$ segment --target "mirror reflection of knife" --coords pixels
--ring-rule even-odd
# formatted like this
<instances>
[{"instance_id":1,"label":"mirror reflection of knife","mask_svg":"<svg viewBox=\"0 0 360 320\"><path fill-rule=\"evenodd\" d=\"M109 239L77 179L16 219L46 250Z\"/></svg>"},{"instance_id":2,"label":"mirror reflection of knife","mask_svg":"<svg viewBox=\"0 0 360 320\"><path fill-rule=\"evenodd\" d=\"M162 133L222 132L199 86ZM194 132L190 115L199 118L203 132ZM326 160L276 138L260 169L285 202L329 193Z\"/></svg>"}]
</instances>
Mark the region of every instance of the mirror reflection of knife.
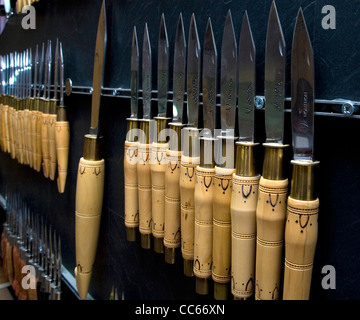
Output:
<instances>
[{"instance_id":1,"label":"mirror reflection of knife","mask_svg":"<svg viewBox=\"0 0 360 320\"><path fill-rule=\"evenodd\" d=\"M181 207L180 194L180 170L182 149L181 136L181 130L184 128L183 119L185 76L186 71L185 67L186 63L186 42L182 16L180 12L176 32L174 54L173 77L173 115L172 120L169 124L170 133L169 148L166 154L167 167L165 171L165 206L164 229L164 246L165 262L171 264L175 263L176 250L180 245L181 241L180 226Z\"/></svg>"},{"instance_id":2,"label":"mirror reflection of knife","mask_svg":"<svg viewBox=\"0 0 360 320\"><path fill-rule=\"evenodd\" d=\"M196 181L194 197L195 215L194 246L194 266L193 270L196 277L196 292L199 294L208 294L209 288L209 279L211 278L212 256L212 251L213 197L213 179L215 171L214 148L215 144L214 131L215 127L216 105L217 83L217 52L210 17L207 23L203 48L203 71L202 75L203 91L203 116L204 128L200 137L200 163L196 169Z\"/></svg>"},{"instance_id":3,"label":"mirror reflection of knife","mask_svg":"<svg viewBox=\"0 0 360 320\"><path fill-rule=\"evenodd\" d=\"M84 149L84 153L79 163L77 179L75 211L76 218L75 223L76 261L75 274L78 293L81 299L86 299L92 274L93 264L95 260L99 231L103 200L105 169L105 162L100 153L99 119L101 92L104 70L106 46L106 22L105 1L103 1L100 14L97 33L94 64L91 121L90 133L85 135Z\"/></svg>"},{"instance_id":4,"label":"mirror reflection of knife","mask_svg":"<svg viewBox=\"0 0 360 320\"><path fill-rule=\"evenodd\" d=\"M259 144L254 141L254 119L255 77L256 51L248 16L247 11L245 11L241 29L239 44L238 67L239 72L238 77L239 84L238 89L238 116L239 138L236 144L236 171L232 178L231 217L231 275L232 282L231 289L235 299L248 299L253 295L255 278L256 222L256 209L258 193L258 188L260 176L257 171L255 155L254 156L255 147Z\"/></svg>"},{"instance_id":5,"label":"mirror reflection of knife","mask_svg":"<svg viewBox=\"0 0 360 320\"><path fill-rule=\"evenodd\" d=\"M167 137L165 133L171 118L168 117L167 102L168 75L169 61L169 47L164 13L163 15L162 13L159 33L158 50L158 67L157 74L158 96L158 113L156 117L154 117L156 128L156 134L157 140L153 142L151 154L151 169L152 191L152 233L154 237L154 250L159 253L164 253L164 247L163 243L164 233L165 205L165 181L166 159L166 152L168 148Z\"/></svg>"},{"instance_id":6,"label":"mirror reflection of knife","mask_svg":"<svg viewBox=\"0 0 360 320\"><path fill-rule=\"evenodd\" d=\"M285 264L283 300L309 300L310 292L313 262L314 258L318 233L318 221L319 199L315 196L314 179L314 169L319 162L314 160L313 140L314 136L314 62L312 46L301 7L297 17L293 40L292 51L291 78L291 91L292 95L291 104L292 130L294 157L292 161L293 167L290 195L287 202L287 214L285 228Z\"/></svg>"},{"instance_id":7,"label":"mirror reflection of knife","mask_svg":"<svg viewBox=\"0 0 360 320\"><path fill-rule=\"evenodd\" d=\"M213 257L212 278L214 281L214 293L215 299L223 300L228 298L229 284L231 277L231 214L230 209L232 189L232 177L235 170L234 159L234 147L236 139L235 134L235 124L237 81L237 47L230 9L226 18L223 34L221 58L220 91L221 107L221 135L217 137L219 139L220 155L217 166L215 166L213 208Z\"/></svg>"}]
</instances>

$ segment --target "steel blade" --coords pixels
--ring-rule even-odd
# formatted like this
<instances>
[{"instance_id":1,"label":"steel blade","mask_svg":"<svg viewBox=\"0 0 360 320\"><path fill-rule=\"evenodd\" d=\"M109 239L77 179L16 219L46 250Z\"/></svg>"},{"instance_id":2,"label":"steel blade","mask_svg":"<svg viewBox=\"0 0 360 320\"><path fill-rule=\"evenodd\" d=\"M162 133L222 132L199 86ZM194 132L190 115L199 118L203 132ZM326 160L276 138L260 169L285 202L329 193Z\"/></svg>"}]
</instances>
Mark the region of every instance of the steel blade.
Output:
<instances>
[{"instance_id":1,"label":"steel blade","mask_svg":"<svg viewBox=\"0 0 360 320\"><path fill-rule=\"evenodd\" d=\"M183 23L182 14L180 13L177 26L175 42L174 53L173 79L173 121L182 123L183 117L184 95L185 86L185 82L186 50L186 44L184 28Z\"/></svg>"},{"instance_id":2,"label":"steel blade","mask_svg":"<svg viewBox=\"0 0 360 320\"><path fill-rule=\"evenodd\" d=\"M202 77L203 89L203 114L204 128L209 129L213 134L215 127L215 118L217 86L217 52L211 21L209 17L207 24L205 34L204 44L203 49L203 73Z\"/></svg>"},{"instance_id":3,"label":"steel blade","mask_svg":"<svg viewBox=\"0 0 360 320\"><path fill-rule=\"evenodd\" d=\"M223 34L221 58L220 92L221 96L221 128L223 132L235 129L236 98L237 87L236 83L237 61L237 48L231 13L229 9L226 19Z\"/></svg>"},{"instance_id":4,"label":"steel blade","mask_svg":"<svg viewBox=\"0 0 360 320\"><path fill-rule=\"evenodd\" d=\"M134 26L132 39L131 62L131 85L130 83L131 91L131 113L130 118L135 118L135 120L138 116L138 101L139 79L139 53L137 36L136 27Z\"/></svg>"},{"instance_id":5,"label":"steel blade","mask_svg":"<svg viewBox=\"0 0 360 320\"><path fill-rule=\"evenodd\" d=\"M33 77L34 81L33 88L33 97L35 98L37 95L37 84L38 76L39 58L38 45L36 45L35 53L34 64L34 73Z\"/></svg>"},{"instance_id":6,"label":"steel blade","mask_svg":"<svg viewBox=\"0 0 360 320\"><path fill-rule=\"evenodd\" d=\"M45 63L44 80L44 85L43 98L45 99L47 98L46 93L47 93L48 77L50 77L49 72L49 50L51 50L50 47L50 41L48 41L45 58Z\"/></svg>"},{"instance_id":7,"label":"steel blade","mask_svg":"<svg viewBox=\"0 0 360 320\"><path fill-rule=\"evenodd\" d=\"M254 142L254 109L255 87L255 77L256 51L247 12L246 10L243 18L239 44L238 66L239 70L238 82L238 110L239 140L242 141Z\"/></svg>"},{"instance_id":8,"label":"steel blade","mask_svg":"<svg viewBox=\"0 0 360 320\"><path fill-rule=\"evenodd\" d=\"M100 106L101 90L103 83L105 60L106 44L107 40L106 23L106 18L105 1L103 1L101 9L100 14L98 25L96 43L94 60L93 79L92 105L91 114L91 119L90 134L98 135L99 131L99 118Z\"/></svg>"},{"instance_id":9,"label":"steel blade","mask_svg":"<svg viewBox=\"0 0 360 320\"><path fill-rule=\"evenodd\" d=\"M64 93L64 62L63 57L62 42L60 42L59 45L59 94L60 92L59 102L60 106L62 106L64 102L63 103Z\"/></svg>"},{"instance_id":10,"label":"steel blade","mask_svg":"<svg viewBox=\"0 0 360 320\"><path fill-rule=\"evenodd\" d=\"M169 46L164 14L162 14L161 19L159 34L158 51L158 72L157 76L158 94L158 117L167 117L167 102L168 80L169 54Z\"/></svg>"},{"instance_id":11,"label":"steel blade","mask_svg":"<svg viewBox=\"0 0 360 320\"><path fill-rule=\"evenodd\" d=\"M298 14L294 33L292 51L291 76L291 83L292 97L291 101L292 113L292 127L294 156L294 160L313 160L313 145L314 123L314 66L312 46L304 18L301 8Z\"/></svg>"},{"instance_id":12,"label":"steel blade","mask_svg":"<svg viewBox=\"0 0 360 320\"><path fill-rule=\"evenodd\" d=\"M188 48L187 71L187 109L188 127L198 127L199 89L200 91L200 67L201 51L199 39L196 24L195 16L196 15L192 14L191 18L188 41Z\"/></svg>"},{"instance_id":13,"label":"steel blade","mask_svg":"<svg viewBox=\"0 0 360 320\"><path fill-rule=\"evenodd\" d=\"M152 83L152 58L150 41L147 23L145 23L143 43L142 64L142 80L143 102L143 119L151 119L151 105Z\"/></svg>"},{"instance_id":14,"label":"steel blade","mask_svg":"<svg viewBox=\"0 0 360 320\"><path fill-rule=\"evenodd\" d=\"M48 70L47 87L47 98L50 99L50 95L51 81L51 75L52 57L52 51L51 40L49 40L48 43L48 55L47 59L48 61L47 66Z\"/></svg>"},{"instance_id":15,"label":"steel blade","mask_svg":"<svg viewBox=\"0 0 360 320\"><path fill-rule=\"evenodd\" d=\"M38 63L39 67L38 71L39 73L39 81L38 86L39 86L37 95L38 95L39 98L41 94L41 89L44 87L43 78L45 54L45 48L44 41L42 44L41 55L40 59Z\"/></svg>"},{"instance_id":16,"label":"steel blade","mask_svg":"<svg viewBox=\"0 0 360 320\"><path fill-rule=\"evenodd\" d=\"M56 43L55 53L54 64L54 94L53 99L57 99L58 83L58 77L59 59L59 42L57 38Z\"/></svg>"},{"instance_id":17,"label":"steel blade","mask_svg":"<svg viewBox=\"0 0 360 320\"><path fill-rule=\"evenodd\" d=\"M268 143L283 143L284 119L285 78L286 48L285 41L275 3L273 0L271 7L268 20L268 25L266 41L265 60L265 98L266 102L265 115L266 141Z\"/></svg>"}]
</instances>

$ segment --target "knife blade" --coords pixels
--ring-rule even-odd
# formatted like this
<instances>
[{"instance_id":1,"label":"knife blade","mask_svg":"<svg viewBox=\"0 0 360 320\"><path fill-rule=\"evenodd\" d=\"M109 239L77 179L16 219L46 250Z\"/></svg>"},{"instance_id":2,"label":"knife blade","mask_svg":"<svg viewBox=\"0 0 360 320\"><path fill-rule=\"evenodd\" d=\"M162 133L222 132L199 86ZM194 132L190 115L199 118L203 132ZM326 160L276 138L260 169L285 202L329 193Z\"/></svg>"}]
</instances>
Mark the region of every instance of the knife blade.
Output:
<instances>
[{"instance_id":1,"label":"knife blade","mask_svg":"<svg viewBox=\"0 0 360 320\"><path fill-rule=\"evenodd\" d=\"M165 207L164 230L164 244L165 262L171 264L175 263L176 250L181 244L181 222L180 180L180 171L182 148L181 130L185 127L184 120L184 95L185 85L186 63L186 46L185 33L183 23L182 15L180 12L176 30L174 53L173 78L173 91L172 122L169 123L169 149L166 154L167 167L165 173Z\"/></svg>"},{"instance_id":2,"label":"knife blade","mask_svg":"<svg viewBox=\"0 0 360 320\"><path fill-rule=\"evenodd\" d=\"M212 181L215 171L214 149L215 139L213 138L215 126L217 83L217 51L210 17L208 19L204 39L202 64L203 114L203 118L204 128L200 135L200 163L196 170L196 184L194 194L195 220L194 237L194 266L193 270L196 277L196 292L203 295L208 294L209 288L209 278L211 278L212 254L212 230L213 208L213 186Z\"/></svg>"},{"instance_id":3,"label":"knife blade","mask_svg":"<svg viewBox=\"0 0 360 320\"><path fill-rule=\"evenodd\" d=\"M314 180L314 168L319 162L314 160L313 142L314 138L314 62L313 51L302 9L300 8L297 16L293 39L291 70L291 99L294 160L292 160L293 168L290 194L287 204L287 215L285 229L285 266L283 300L308 300L310 295L312 271L318 233L318 222L319 200L315 195ZM298 284L294 291L294 283ZM306 224L301 222L307 220Z\"/></svg>"},{"instance_id":4,"label":"knife blade","mask_svg":"<svg viewBox=\"0 0 360 320\"><path fill-rule=\"evenodd\" d=\"M127 120L127 133L124 150L125 153L124 158L124 175L125 213L125 218L126 236L128 241L136 241L136 229L139 225L138 193L137 162L138 155L137 138L137 134L133 134L138 130L138 123L139 107L138 103L139 87L139 53L137 36L136 25L133 29L131 48L131 76L130 80L131 98L130 102L131 112L130 116Z\"/></svg>"},{"instance_id":5,"label":"knife blade","mask_svg":"<svg viewBox=\"0 0 360 320\"><path fill-rule=\"evenodd\" d=\"M248 15L246 10L245 12L242 23L239 42L238 65L238 116L239 138L236 144L236 171L232 178L232 185L233 191L230 204L231 212L231 266L232 284L231 289L235 299L248 299L253 295L255 279L256 227L256 210L259 182L260 176L257 171L255 155L255 147L259 144L254 142L254 121L255 75L256 50Z\"/></svg>"},{"instance_id":6,"label":"knife blade","mask_svg":"<svg viewBox=\"0 0 360 320\"><path fill-rule=\"evenodd\" d=\"M235 132L236 99L237 89L237 48L231 13L229 9L226 18L223 33L221 53L220 80L220 103L221 131L217 138L219 141L219 158L215 167L213 199L213 259L212 278L214 281L214 298L220 300L227 299L228 291L228 287L231 277L231 207L231 199L232 177L235 170L234 158Z\"/></svg>"},{"instance_id":7,"label":"knife blade","mask_svg":"<svg viewBox=\"0 0 360 320\"><path fill-rule=\"evenodd\" d=\"M106 29L106 11L105 1L103 1L101 7L97 31L93 75L93 81L92 104L90 134L85 135L84 150L84 154L79 163L77 179L75 211L76 218L75 223L76 259L75 275L78 293L81 299L86 299L92 274L93 264L95 260L99 231L103 200L105 168L105 162L100 153L99 118L101 94L101 89L104 72L107 34Z\"/></svg>"},{"instance_id":8,"label":"knife blade","mask_svg":"<svg viewBox=\"0 0 360 320\"><path fill-rule=\"evenodd\" d=\"M256 285L255 298L260 300L279 300L279 293L284 235L284 227L286 216L286 200L288 189L288 180L285 175L283 167L284 150L288 145L283 145L285 82L285 75L286 45L275 1L273 1L269 13L266 41L265 62L265 95L266 103L265 118L266 140L264 144L265 152L262 176L260 180L256 217L257 221L256 276ZM272 218L276 215L277 219Z\"/></svg>"},{"instance_id":9,"label":"knife blade","mask_svg":"<svg viewBox=\"0 0 360 320\"><path fill-rule=\"evenodd\" d=\"M169 111L167 107L168 71L169 67L169 47L166 24L165 21L165 15L162 13L159 31L158 48L158 65L157 74L158 96L158 112L156 117L154 117L156 128L156 135L157 139L152 144L150 164L151 168L152 192L152 233L154 237L154 248L155 252L162 253L164 252L163 240L164 236L165 201L165 181L166 159L166 152L168 148L167 138L166 140L168 124L171 119L169 116Z\"/></svg>"}]
</instances>

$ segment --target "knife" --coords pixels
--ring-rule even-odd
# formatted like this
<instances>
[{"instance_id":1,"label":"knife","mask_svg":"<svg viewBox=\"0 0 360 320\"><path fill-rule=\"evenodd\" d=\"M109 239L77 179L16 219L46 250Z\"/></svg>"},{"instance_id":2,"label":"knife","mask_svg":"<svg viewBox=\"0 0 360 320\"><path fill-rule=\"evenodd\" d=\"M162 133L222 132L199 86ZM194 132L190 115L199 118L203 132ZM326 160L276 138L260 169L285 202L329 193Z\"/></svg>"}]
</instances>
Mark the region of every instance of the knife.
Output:
<instances>
[{"instance_id":1,"label":"knife","mask_svg":"<svg viewBox=\"0 0 360 320\"><path fill-rule=\"evenodd\" d=\"M221 134L217 137L219 141L220 154L217 165L215 166L213 207L213 257L212 278L214 281L214 295L215 299L220 300L227 299L229 287L228 287L231 277L231 212L230 207L231 203L232 177L235 171L234 158L235 160L234 148L236 139L235 134L235 124L237 81L237 48L232 20L231 12L229 9L226 19L223 34L221 57L220 92L221 108L220 112L221 120Z\"/></svg>"},{"instance_id":2,"label":"knife","mask_svg":"<svg viewBox=\"0 0 360 320\"><path fill-rule=\"evenodd\" d=\"M284 150L288 145L283 144L284 114L286 46L275 2L273 0L269 15L266 41L265 64L265 96L266 102L265 117L266 141L263 145L265 149L265 154L262 175L260 182L256 217L257 221L256 275L255 299L260 300L275 300L279 299L281 265L282 261L286 207L286 200L288 189L288 180L285 176L283 165Z\"/></svg>"},{"instance_id":3,"label":"knife","mask_svg":"<svg viewBox=\"0 0 360 320\"><path fill-rule=\"evenodd\" d=\"M57 38L55 50L54 65L54 91L53 98L50 98L50 92L51 72L49 75L49 85L48 89L49 95L48 93L49 103L49 112L47 126L48 141L49 155L49 176L50 180L55 180L56 171L57 165L56 140L55 136L56 128L57 114L56 109L58 101L57 98L58 76L59 66L59 56L58 52L59 48L59 42Z\"/></svg>"},{"instance_id":4,"label":"knife","mask_svg":"<svg viewBox=\"0 0 360 320\"><path fill-rule=\"evenodd\" d=\"M309 300L312 274L312 269L316 246L318 230L318 222L319 200L315 195L314 180L315 166L320 163L314 160L313 142L314 136L314 63L313 52L310 39L303 14L301 7L298 14L293 38L291 72L291 115L294 158L292 162L293 168L290 192L287 203L287 215L285 225L285 262L283 300Z\"/></svg>"},{"instance_id":5,"label":"knife","mask_svg":"<svg viewBox=\"0 0 360 320\"><path fill-rule=\"evenodd\" d=\"M41 133L42 148L43 164L42 162L43 173L46 178L49 178L50 174L50 159L49 142L48 129L50 105L50 96L48 95L50 92L51 63L51 40L48 40L47 48L46 53L45 59L44 82L44 89L42 98L40 103L43 107Z\"/></svg>"},{"instance_id":6,"label":"knife","mask_svg":"<svg viewBox=\"0 0 360 320\"><path fill-rule=\"evenodd\" d=\"M187 276L193 276L194 246L195 210L194 196L196 181L196 168L200 161L199 135L198 122L200 87L200 79L201 73L200 68L201 50L194 12L191 17L188 40L187 75L187 118L188 122L186 127L182 131L183 152L181 157L180 178L181 217L181 248L184 265L184 274Z\"/></svg>"},{"instance_id":7,"label":"knife","mask_svg":"<svg viewBox=\"0 0 360 320\"><path fill-rule=\"evenodd\" d=\"M127 134L125 143L124 170L125 215L125 221L127 241L136 241L136 230L139 225L138 193L137 162L138 151L137 148L137 136L136 132L138 128L138 101L139 79L139 53L136 27L134 26L132 39L131 62L131 114L129 118L127 118Z\"/></svg>"},{"instance_id":8,"label":"knife","mask_svg":"<svg viewBox=\"0 0 360 320\"><path fill-rule=\"evenodd\" d=\"M138 147L138 159L137 166L138 188L139 218L139 229L141 236L141 246L145 249L150 249L151 244L152 224L152 189L150 163L151 143L153 123L151 111L152 78L152 58L150 41L147 23L145 22L143 43L142 64L142 80L143 102L143 118L139 120L140 133Z\"/></svg>"},{"instance_id":9,"label":"knife","mask_svg":"<svg viewBox=\"0 0 360 320\"><path fill-rule=\"evenodd\" d=\"M207 24L205 34L203 49L202 87L203 91L203 116L204 128L200 133L200 163L196 169L196 182L194 194L195 219L194 240L194 266L193 271L196 278L196 293L204 295L209 293L209 280L211 277L212 255L212 246L213 202L213 180L215 169L214 149L215 141L214 135L216 110L217 78L217 50L212 28L211 19L209 18Z\"/></svg>"},{"instance_id":10,"label":"knife","mask_svg":"<svg viewBox=\"0 0 360 320\"><path fill-rule=\"evenodd\" d=\"M55 140L56 146L56 152L58 175L57 180L57 184L59 193L64 193L66 183L68 166L69 151L70 137L70 126L67 117L66 107L64 105L64 64L63 55L62 44L60 41L57 53L58 62L59 70L59 103L56 108ZM55 93L55 99L57 98Z\"/></svg>"},{"instance_id":11,"label":"knife","mask_svg":"<svg viewBox=\"0 0 360 320\"><path fill-rule=\"evenodd\" d=\"M158 113L156 117L154 117L156 129L156 134L157 140L152 143L150 164L151 170L152 192L152 232L154 239L154 248L155 252L162 253L164 252L164 247L163 243L164 233L165 199L165 180L166 158L166 151L168 148L166 133L170 119L167 114L167 99L168 79L169 57L169 48L167 32L164 13L163 15L162 13L159 33L158 48L158 68L157 73L158 95Z\"/></svg>"},{"instance_id":12,"label":"knife","mask_svg":"<svg viewBox=\"0 0 360 320\"><path fill-rule=\"evenodd\" d=\"M103 0L98 25L94 61L91 124L89 134L85 134L84 149L84 153L79 163L77 178L75 212L76 217L75 224L76 260L75 274L78 293L81 299L86 299L92 274L93 265L96 253L102 208L104 188L105 166L105 161L101 156L100 150L99 119L101 92L104 70L107 34L106 29L106 19L105 2Z\"/></svg>"},{"instance_id":13,"label":"knife","mask_svg":"<svg viewBox=\"0 0 360 320\"><path fill-rule=\"evenodd\" d=\"M170 132L169 148L166 154L167 167L165 173L165 205L164 244L165 262L171 264L175 263L176 250L181 244L181 211L180 188L180 169L182 149L181 136L181 132L185 125L183 122L184 104L184 98L186 66L186 43L183 23L182 14L180 13L177 25L175 40L173 74L173 111L172 120L169 124L169 134Z\"/></svg>"},{"instance_id":14,"label":"knife","mask_svg":"<svg viewBox=\"0 0 360 320\"><path fill-rule=\"evenodd\" d=\"M254 103L256 87L255 84L255 78L256 50L247 12L246 10L243 19L239 43L238 66L238 118L239 138L236 144L236 171L233 176L232 181L231 212L231 278L232 282L231 289L234 298L243 300L252 297L254 290L255 272L256 226L256 209L258 194L258 189L260 176L257 169L255 155L255 149L258 143L255 143L254 130Z\"/></svg>"}]
</instances>

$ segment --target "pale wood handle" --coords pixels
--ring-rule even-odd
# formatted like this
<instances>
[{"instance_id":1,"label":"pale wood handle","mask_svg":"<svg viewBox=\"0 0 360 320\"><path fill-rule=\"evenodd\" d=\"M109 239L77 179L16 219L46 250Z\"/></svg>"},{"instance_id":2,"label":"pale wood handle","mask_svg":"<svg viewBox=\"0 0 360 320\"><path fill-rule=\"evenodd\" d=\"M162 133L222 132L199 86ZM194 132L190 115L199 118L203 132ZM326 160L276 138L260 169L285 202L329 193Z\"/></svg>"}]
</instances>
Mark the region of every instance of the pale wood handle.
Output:
<instances>
[{"instance_id":1,"label":"pale wood handle","mask_svg":"<svg viewBox=\"0 0 360 320\"><path fill-rule=\"evenodd\" d=\"M47 178L49 177L50 165L49 143L48 134L48 118L49 114L43 113L42 116L42 124L41 135L42 147L43 165L42 163L44 176Z\"/></svg>"},{"instance_id":2,"label":"pale wood handle","mask_svg":"<svg viewBox=\"0 0 360 320\"><path fill-rule=\"evenodd\" d=\"M23 145L24 151L24 164L30 165L29 164L29 144L28 139L29 141L28 130L28 123L29 111L27 108L23 113L23 139L24 147Z\"/></svg>"},{"instance_id":3,"label":"pale wood handle","mask_svg":"<svg viewBox=\"0 0 360 320\"><path fill-rule=\"evenodd\" d=\"M168 148L168 144L164 143L152 143L151 160L151 170L152 192L152 233L154 237L159 238L164 238L165 202L165 171L167 166L166 163L166 151Z\"/></svg>"},{"instance_id":4,"label":"pale wood handle","mask_svg":"<svg viewBox=\"0 0 360 320\"><path fill-rule=\"evenodd\" d=\"M140 144L139 142L138 147L137 171L138 183L138 191L139 213L139 230L141 234L152 234L152 185L151 181L150 160L150 144Z\"/></svg>"},{"instance_id":5,"label":"pale wood handle","mask_svg":"<svg viewBox=\"0 0 360 320\"><path fill-rule=\"evenodd\" d=\"M180 175L180 188L181 210L181 247L182 255L185 260L194 260L194 240L195 218L195 204L194 197L196 181L196 167L199 162L199 158L191 158L182 156L181 162Z\"/></svg>"},{"instance_id":6,"label":"pale wood handle","mask_svg":"<svg viewBox=\"0 0 360 320\"><path fill-rule=\"evenodd\" d=\"M260 177L259 194L257 208L257 236L256 271L256 299L261 300L275 300L279 299L281 275L284 236L284 232L286 213L286 205L288 186L288 180L270 180Z\"/></svg>"},{"instance_id":7,"label":"pale wood handle","mask_svg":"<svg viewBox=\"0 0 360 320\"><path fill-rule=\"evenodd\" d=\"M5 132L6 146L6 150L9 154L11 149L10 144L10 138L9 121L9 106L7 105L4 106L5 111L5 115L4 119L5 123Z\"/></svg>"},{"instance_id":8,"label":"pale wood handle","mask_svg":"<svg viewBox=\"0 0 360 320\"><path fill-rule=\"evenodd\" d=\"M2 150L5 152L7 152L6 135L5 118L5 105L2 104L1 107L1 136Z\"/></svg>"},{"instance_id":9,"label":"pale wood handle","mask_svg":"<svg viewBox=\"0 0 360 320\"><path fill-rule=\"evenodd\" d=\"M180 189L180 177L181 155L181 151L174 151L168 150L166 154L167 156L167 167L165 173L165 201L164 246L170 248L178 248L181 243L181 212Z\"/></svg>"},{"instance_id":10,"label":"pale wood handle","mask_svg":"<svg viewBox=\"0 0 360 320\"><path fill-rule=\"evenodd\" d=\"M13 159L15 158L15 153L14 138L14 134L13 130L14 126L14 108L10 106L9 106L8 110L9 132L9 140L10 144L9 149L12 160Z\"/></svg>"},{"instance_id":11,"label":"pale wood handle","mask_svg":"<svg viewBox=\"0 0 360 320\"><path fill-rule=\"evenodd\" d=\"M75 273L78 293L81 299L86 299L87 294L89 287L97 247L100 223L102 209L104 188L105 162L103 159L98 161L89 161L81 158L79 164L77 178L76 194L75 215L76 215L75 224L76 256L76 262Z\"/></svg>"},{"instance_id":12,"label":"pale wood handle","mask_svg":"<svg viewBox=\"0 0 360 320\"><path fill-rule=\"evenodd\" d=\"M55 131L57 116L56 114L49 114L48 117L48 132L49 152L49 163L50 161L49 170L49 176L51 180L55 180L57 161L56 144Z\"/></svg>"},{"instance_id":13,"label":"pale wood handle","mask_svg":"<svg viewBox=\"0 0 360 320\"><path fill-rule=\"evenodd\" d=\"M139 220L138 197L138 192L137 169L137 154L138 156L137 142L131 142L125 141L124 171L124 177L125 209L125 226L129 228L135 228L139 226Z\"/></svg>"},{"instance_id":14,"label":"pale wood handle","mask_svg":"<svg viewBox=\"0 0 360 320\"><path fill-rule=\"evenodd\" d=\"M236 169L232 169L215 167L214 183L213 212L213 258L212 279L218 283L226 283L230 282L231 276L231 212L230 207L231 203L232 185L232 176Z\"/></svg>"},{"instance_id":15,"label":"pale wood handle","mask_svg":"<svg viewBox=\"0 0 360 320\"><path fill-rule=\"evenodd\" d=\"M32 148L33 160L33 165L36 171L39 172L41 171L42 161L43 161L42 140L42 118L43 113L39 111L36 111L34 116L32 117L36 119L32 121L35 122L35 126L33 130Z\"/></svg>"},{"instance_id":16,"label":"pale wood handle","mask_svg":"<svg viewBox=\"0 0 360 320\"><path fill-rule=\"evenodd\" d=\"M36 155L37 149L37 131L39 118L41 119L41 112L34 110L29 112L29 126L30 132L29 130L30 136L30 167L35 169L38 172L36 163L37 153ZM41 149L41 120L40 121L40 151ZM41 160L42 162L42 152L41 154ZM41 162L40 164L41 167Z\"/></svg>"},{"instance_id":17,"label":"pale wood handle","mask_svg":"<svg viewBox=\"0 0 360 320\"><path fill-rule=\"evenodd\" d=\"M251 297L254 291L255 277L256 234L256 209L258 197L258 189L260 176L248 177L244 177L234 174L232 182L231 211L231 222L232 238L231 243L232 253L231 257L232 293L235 297L245 299Z\"/></svg>"},{"instance_id":18,"label":"pale wood handle","mask_svg":"<svg viewBox=\"0 0 360 320\"><path fill-rule=\"evenodd\" d=\"M57 184L59 193L64 193L66 183L68 166L69 149L70 137L70 127L68 121L57 121L55 128L56 152L58 172Z\"/></svg>"},{"instance_id":19,"label":"pale wood handle","mask_svg":"<svg viewBox=\"0 0 360 320\"><path fill-rule=\"evenodd\" d=\"M25 112L23 110L19 110L18 113L18 123L19 125L18 130L19 146L18 145L19 151L19 160L20 164L25 164L25 145L24 126L24 116Z\"/></svg>"},{"instance_id":20,"label":"pale wood handle","mask_svg":"<svg viewBox=\"0 0 360 320\"><path fill-rule=\"evenodd\" d=\"M308 300L310 293L312 271L318 233L318 221L319 199L308 201L296 200L289 196L287 204L287 214L285 228L285 260L284 281L283 300Z\"/></svg>"},{"instance_id":21,"label":"pale wood handle","mask_svg":"<svg viewBox=\"0 0 360 320\"><path fill-rule=\"evenodd\" d=\"M194 196L195 198L195 220L194 243L194 266L193 270L196 277L203 278L210 278L212 274L212 255L213 233L213 194L214 186L213 179L214 181L215 168L203 168L198 166L196 170L196 183Z\"/></svg>"}]
</instances>

